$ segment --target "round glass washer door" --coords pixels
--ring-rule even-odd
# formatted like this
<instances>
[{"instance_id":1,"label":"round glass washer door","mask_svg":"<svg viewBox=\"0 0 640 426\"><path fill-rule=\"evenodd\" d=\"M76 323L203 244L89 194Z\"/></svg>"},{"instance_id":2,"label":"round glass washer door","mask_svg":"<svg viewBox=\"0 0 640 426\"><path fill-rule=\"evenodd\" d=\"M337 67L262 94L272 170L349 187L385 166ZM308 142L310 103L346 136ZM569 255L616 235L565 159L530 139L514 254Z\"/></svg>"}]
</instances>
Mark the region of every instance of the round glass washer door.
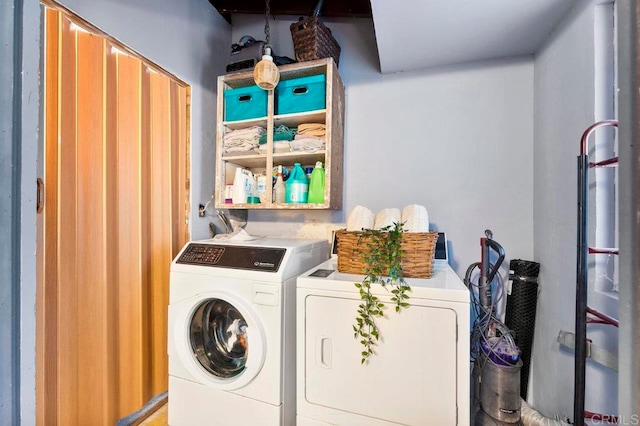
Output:
<instances>
[{"instance_id":1,"label":"round glass washer door","mask_svg":"<svg viewBox=\"0 0 640 426\"><path fill-rule=\"evenodd\" d=\"M207 374L210 379L221 384L227 383L229 388L237 388L251 381L257 374L262 366L264 359L264 347L257 322L254 316L239 303L215 297L211 297L202 300L197 304L190 319L188 327L188 338L192 352L198 364Z\"/></svg>"}]
</instances>

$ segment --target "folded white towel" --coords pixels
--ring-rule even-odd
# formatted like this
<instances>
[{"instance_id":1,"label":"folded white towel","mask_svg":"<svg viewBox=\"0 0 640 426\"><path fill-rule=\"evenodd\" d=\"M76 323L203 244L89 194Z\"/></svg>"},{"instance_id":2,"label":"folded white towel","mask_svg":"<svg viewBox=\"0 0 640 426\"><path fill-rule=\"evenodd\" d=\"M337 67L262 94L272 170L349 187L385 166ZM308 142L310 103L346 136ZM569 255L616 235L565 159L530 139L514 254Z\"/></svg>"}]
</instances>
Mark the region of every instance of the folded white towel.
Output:
<instances>
[{"instance_id":1,"label":"folded white towel","mask_svg":"<svg viewBox=\"0 0 640 426\"><path fill-rule=\"evenodd\" d=\"M372 211L365 207L361 206L356 206L351 212L348 217L347 222L347 231L360 231L363 229L369 229L373 228L374 222L374 215Z\"/></svg>"},{"instance_id":2,"label":"folded white towel","mask_svg":"<svg viewBox=\"0 0 640 426\"><path fill-rule=\"evenodd\" d=\"M250 127L234 130L229 131L224 134L223 139L237 138L242 137L246 137L255 138L257 135L258 139L265 131L264 127L256 126L252 126Z\"/></svg>"},{"instance_id":3,"label":"folded white towel","mask_svg":"<svg viewBox=\"0 0 640 426\"><path fill-rule=\"evenodd\" d=\"M225 147L224 150L225 153L248 153L254 151L252 150L257 150L257 146L253 144L247 143L243 144L241 144L228 147Z\"/></svg>"},{"instance_id":4,"label":"folded white towel","mask_svg":"<svg viewBox=\"0 0 640 426\"><path fill-rule=\"evenodd\" d=\"M263 127L256 126L227 132L223 137L223 146L226 152L230 152L247 151L258 147L259 143L258 142L261 135L264 131Z\"/></svg>"},{"instance_id":5,"label":"folded white towel","mask_svg":"<svg viewBox=\"0 0 640 426\"><path fill-rule=\"evenodd\" d=\"M309 139L316 139L324 141L326 138L325 134L321 136L317 136L299 133L294 136L294 140Z\"/></svg>"},{"instance_id":6,"label":"folded white towel","mask_svg":"<svg viewBox=\"0 0 640 426\"><path fill-rule=\"evenodd\" d=\"M289 141L274 141L273 146L273 152L276 153L289 152L291 151ZM267 148L266 144L259 146L259 151L262 155L267 153Z\"/></svg>"},{"instance_id":7,"label":"folded white towel","mask_svg":"<svg viewBox=\"0 0 640 426\"><path fill-rule=\"evenodd\" d=\"M295 139L290 142L290 146L291 152L296 152L300 151L309 152L316 152L325 149L325 143L324 139L314 138L304 138L302 139Z\"/></svg>"},{"instance_id":8,"label":"folded white towel","mask_svg":"<svg viewBox=\"0 0 640 426\"><path fill-rule=\"evenodd\" d=\"M427 210L424 206L415 204L404 206L402 213L402 222L405 224L403 229L407 232L429 232L429 218Z\"/></svg>"},{"instance_id":9,"label":"folded white towel","mask_svg":"<svg viewBox=\"0 0 640 426\"><path fill-rule=\"evenodd\" d=\"M397 208L389 208L381 210L376 216L374 223L374 229L380 229L389 226L393 226L394 223L399 223L401 220L401 211Z\"/></svg>"}]
</instances>

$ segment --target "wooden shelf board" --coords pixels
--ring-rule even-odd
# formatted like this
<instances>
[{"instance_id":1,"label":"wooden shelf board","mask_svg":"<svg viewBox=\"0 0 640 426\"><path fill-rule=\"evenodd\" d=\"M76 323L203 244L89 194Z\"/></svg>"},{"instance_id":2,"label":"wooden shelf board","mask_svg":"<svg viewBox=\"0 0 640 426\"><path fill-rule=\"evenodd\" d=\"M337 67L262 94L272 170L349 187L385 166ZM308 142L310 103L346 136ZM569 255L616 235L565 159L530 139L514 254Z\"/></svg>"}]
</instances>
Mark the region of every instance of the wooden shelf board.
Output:
<instances>
[{"instance_id":1,"label":"wooden shelf board","mask_svg":"<svg viewBox=\"0 0 640 426\"><path fill-rule=\"evenodd\" d=\"M221 161L232 163L242 167L249 168L255 168L259 167L266 168L266 155L260 154L251 154L242 156L238 155L228 156L223 156Z\"/></svg>"},{"instance_id":2,"label":"wooden shelf board","mask_svg":"<svg viewBox=\"0 0 640 426\"><path fill-rule=\"evenodd\" d=\"M292 165L295 163L300 163L304 165L310 165L316 161L320 161L325 162L325 152L325 150L314 152L297 152L275 153L274 152L273 157L274 167L280 164L285 165Z\"/></svg>"},{"instance_id":3,"label":"wooden shelf board","mask_svg":"<svg viewBox=\"0 0 640 426\"><path fill-rule=\"evenodd\" d=\"M327 65L330 59L325 58L312 61L301 62L297 63L279 66L280 76L281 81L314 75L324 74L327 70ZM241 71L220 76L230 89L249 86L256 84L253 78L253 68L243 71Z\"/></svg>"},{"instance_id":4,"label":"wooden shelf board","mask_svg":"<svg viewBox=\"0 0 640 426\"><path fill-rule=\"evenodd\" d=\"M250 119L234 121L223 121L223 125L232 130L236 130L250 127L255 126L260 126L266 128L267 124L267 116Z\"/></svg>"},{"instance_id":5,"label":"wooden shelf board","mask_svg":"<svg viewBox=\"0 0 640 426\"><path fill-rule=\"evenodd\" d=\"M333 59L327 58L311 61L299 62L297 63L279 66L280 76L281 81L309 76L313 75L326 74L327 70L327 64Z\"/></svg>"},{"instance_id":6,"label":"wooden shelf board","mask_svg":"<svg viewBox=\"0 0 640 426\"><path fill-rule=\"evenodd\" d=\"M223 204L217 203L215 207L217 208L230 209L264 210L325 210L331 208L327 203L321 204L251 204Z\"/></svg>"},{"instance_id":7,"label":"wooden shelf board","mask_svg":"<svg viewBox=\"0 0 640 426\"><path fill-rule=\"evenodd\" d=\"M296 127L303 123L319 123L326 124L326 109L321 109L323 110L308 111L296 113L276 115L274 117L274 126L284 125L288 127Z\"/></svg>"},{"instance_id":8,"label":"wooden shelf board","mask_svg":"<svg viewBox=\"0 0 640 426\"><path fill-rule=\"evenodd\" d=\"M273 158L274 166L280 165L289 166L293 165L295 163L300 163L304 165L311 165L317 161L326 162L325 157L326 151L322 150L323 151L311 152L292 152L274 153ZM232 163L247 168L262 168L266 167L266 155L260 154L251 154L253 155L237 156L239 155L229 156L223 156L222 161Z\"/></svg>"}]
</instances>

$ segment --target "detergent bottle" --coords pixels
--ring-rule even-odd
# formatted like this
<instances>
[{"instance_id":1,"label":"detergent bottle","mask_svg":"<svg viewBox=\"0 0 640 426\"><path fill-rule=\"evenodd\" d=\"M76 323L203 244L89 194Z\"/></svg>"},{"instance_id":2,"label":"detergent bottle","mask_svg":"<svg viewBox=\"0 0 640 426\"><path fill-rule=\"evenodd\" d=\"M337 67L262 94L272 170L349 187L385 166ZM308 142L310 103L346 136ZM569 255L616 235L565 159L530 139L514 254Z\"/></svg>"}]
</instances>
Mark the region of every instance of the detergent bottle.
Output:
<instances>
[{"instance_id":1,"label":"detergent bottle","mask_svg":"<svg viewBox=\"0 0 640 426\"><path fill-rule=\"evenodd\" d=\"M299 163L295 163L289 178L286 183L286 203L307 203L308 198L309 182L304 171Z\"/></svg>"},{"instance_id":2,"label":"detergent bottle","mask_svg":"<svg viewBox=\"0 0 640 426\"><path fill-rule=\"evenodd\" d=\"M322 204L326 201L324 200L325 186L325 171L322 166L322 162L317 161L311 175L309 187L308 203L315 203Z\"/></svg>"},{"instance_id":3,"label":"detergent bottle","mask_svg":"<svg viewBox=\"0 0 640 426\"><path fill-rule=\"evenodd\" d=\"M233 204L242 204L246 203L247 197L247 176L243 168L239 167L235 170L235 174L232 193L232 200Z\"/></svg>"},{"instance_id":4,"label":"detergent bottle","mask_svg":"<svg viewBox=\"0 0 640 426\"><path fill-rule=\"evenodd\" d=\"M248 197L253 197L255 190L255 179L252 172L250 170L238 167L235 172L232 194L232 200L233 204L246 204Z\"/></svg>"},{"instance_id":5,"label":"detergent bottle","mask_svg":"<svg viewBox=\"0 0 640 426\"><path fill-rule=\"evenodd\" d=\"M255 194L259 199L260 203L266 203L267 201L266 196L267 198L267 182L271 180L269 176L269 178L265 175L256 175L256 189Z\"/></svg>"}]
</instances>

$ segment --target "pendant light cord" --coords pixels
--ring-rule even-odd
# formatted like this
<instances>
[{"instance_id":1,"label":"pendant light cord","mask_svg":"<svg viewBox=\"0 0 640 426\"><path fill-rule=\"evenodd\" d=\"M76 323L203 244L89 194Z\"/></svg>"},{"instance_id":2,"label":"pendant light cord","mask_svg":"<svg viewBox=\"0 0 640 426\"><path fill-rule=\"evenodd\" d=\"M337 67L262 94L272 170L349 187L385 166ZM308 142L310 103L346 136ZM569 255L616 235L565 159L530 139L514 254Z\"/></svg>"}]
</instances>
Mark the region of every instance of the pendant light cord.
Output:
<instances>
[{"instance_id":1,"label":"pendant light cord","mask_svg":"<svg viewBox=\"0 0 640 426\"><path fill-rule=\"evenodd\" d=\"M254 80L257 86L264 90L273 90L277 85L280 79L280 75L277 66L274 62L271 50L270 39L270 29L269 25L270 11L270 0L265 0L266 5L265 12L265 30L266 42L264 46L263 54L262 58L255 66L253 74Z\"/></svg>"},{"instance_id":2,"label":"pendant light cord","mask_svg":"<svg viewBox=\"0 0 640 426\"><path fill-rule=\"evenodd\" d=\"M265 19L265 28L264 30L266 38L266 45L265 47L271 48L270 41L270 28L269 24L270 10L270 0L266 0Z\"/></svg>"}]
</instances>

